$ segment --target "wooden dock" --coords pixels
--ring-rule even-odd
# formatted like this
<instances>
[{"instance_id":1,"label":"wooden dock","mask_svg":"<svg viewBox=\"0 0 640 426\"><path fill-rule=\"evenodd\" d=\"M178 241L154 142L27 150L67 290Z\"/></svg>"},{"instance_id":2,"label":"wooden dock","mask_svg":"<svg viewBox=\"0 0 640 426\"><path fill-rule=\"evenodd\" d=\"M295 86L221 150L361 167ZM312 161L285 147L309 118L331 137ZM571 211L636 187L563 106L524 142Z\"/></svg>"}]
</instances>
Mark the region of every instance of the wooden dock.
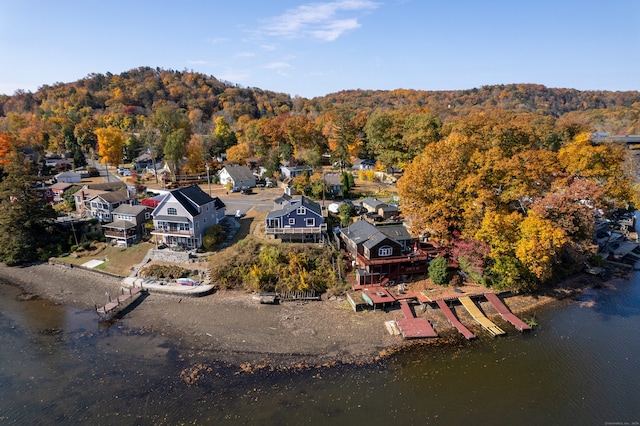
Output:
<instances>
[{"instance_id":1,"label":"wooden dock","mask_svg":"<svg viewBox=\"0 0 640 426\"><path fill-rule=\"evenodd\" d=\"M484 296L494 307L498 311L502 318L514 325L514 327L520 331L526 331L531 330L531 326L530 326L520 319L513 314L509 309L495 293L485 293Z\"/></svg>"},{"instance_id":2,"label":"wooden dock","mask_svg":"<svg viewBox=\"0 0 640 426\"><path fill-rule=\"evenodd\" d=\"M438 335L426 318L416 318L411 308L406 300L402 300L399 302L402 311L405 317L404 319L397 319L396 323L401 335L406 339L414 338L437 337Z\"/></svg>"},{"instance_id":3,"label":"wooden dock","mask_svg":"<svg viewBox=\"0 0 640 426\"><path fill-rule=\"evenodd\" d=\"M462 304L465 308L471 315L475 321L479 323L483 328L493 336L503 335L506 333L495 324L487 318L471 299L470 297L466 296L462 296L458 298Z\"/></svg>"},{"instance_id":4,"label":"wooden dock","mask_svg":"<svg viewBox=\"0 0 640 426\"><path fill-rule=\"evenodd\" d=\"M143 291L142 287L133 287L135 288L122 289L122 293L114 300L109 296L109 302L104 305L100 307L96 306L96 311L99 315L104 316L108 316L114 314L117 310L122 308L130 302L136 299Z\"/></svg>"},{"instance_id":5,"label":"wooden dock","mask_svg":"<svg viewBox=\"0 0 640 426\"><path fill-rule=\"evenodd\" d=\"M468 340L475 339L476 335L472 332L463 324L459 320L448 306L446 301L442 300L437 300L436 302L438 306L444 314L451 325L452 325Z\"/></svg>"}]
</instances>

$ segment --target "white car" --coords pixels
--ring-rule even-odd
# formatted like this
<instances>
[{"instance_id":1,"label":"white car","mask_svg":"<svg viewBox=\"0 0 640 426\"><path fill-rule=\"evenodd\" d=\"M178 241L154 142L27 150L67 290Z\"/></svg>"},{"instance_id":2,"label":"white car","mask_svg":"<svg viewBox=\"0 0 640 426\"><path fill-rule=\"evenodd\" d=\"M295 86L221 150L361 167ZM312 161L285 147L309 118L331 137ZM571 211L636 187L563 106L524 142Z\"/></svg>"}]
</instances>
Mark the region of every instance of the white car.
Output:
<instances>
[{"instance_id":1,"label":"white car","mask_svg":"<svg viewBox=\"0 0 640 426\"><path fill-rule=\"evenodd\" d=\"M237 210L235 214L236 219L237 218L240 218L244 216L244 214L241 210Z\"/></svg>"}]
</instances>

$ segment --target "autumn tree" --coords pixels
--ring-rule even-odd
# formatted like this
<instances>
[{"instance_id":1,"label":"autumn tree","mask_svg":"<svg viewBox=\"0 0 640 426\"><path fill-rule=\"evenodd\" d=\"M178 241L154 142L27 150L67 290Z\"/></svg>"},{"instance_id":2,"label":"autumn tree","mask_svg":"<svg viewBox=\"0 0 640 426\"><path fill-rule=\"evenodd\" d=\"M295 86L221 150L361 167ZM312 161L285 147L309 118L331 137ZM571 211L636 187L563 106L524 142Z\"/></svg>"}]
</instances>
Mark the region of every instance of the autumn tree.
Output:
<instances>
[{"instance_id":1,"label":"autumn tree","mask_svg":"<svg viewBox=\"0 0 640 426\"><path fill-rule=\"evenodd\" d=\"M109 164L116 166L122 162L123 156L124 136L121 130L114 127L109 127L105 128L101 128L94 130L97 137L98 149L98 154L100 157L100 162L104 164L107 169Z\"/></svg>"}]
</instances>

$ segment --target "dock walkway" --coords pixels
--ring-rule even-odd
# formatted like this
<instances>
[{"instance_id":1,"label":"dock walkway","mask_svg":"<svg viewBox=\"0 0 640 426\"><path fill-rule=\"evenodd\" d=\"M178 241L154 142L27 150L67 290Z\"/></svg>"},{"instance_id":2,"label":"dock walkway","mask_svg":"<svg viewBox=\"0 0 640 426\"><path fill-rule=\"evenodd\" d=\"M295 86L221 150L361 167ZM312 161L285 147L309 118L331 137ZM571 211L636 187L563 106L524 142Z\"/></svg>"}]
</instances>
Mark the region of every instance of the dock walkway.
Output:
<instances>
[{"instance_id":1,"label":"dock walkway","mask_svg":"<svg viewBox=\"0 0 640 426\"><path fill-rule=\"evenodd\" d=\"M502 301L495 293L485 293L484 296L494 307L504 319L514 325L517 330L521 331L531 330L531 327L523 321L516 317Z\"/></svg>"},{"instance_id":2,"label":"dock walkway","mask_svg":"<svg viewBox=\"0 0 640 426\"><path fill-rule=\"evenodd\" d=\"M451 325L452 325L468 340L475 339L476 335L472 332L463 324L459 320L452 311L444 300L437 300L436 302L438 306L444 314Z\"/></svg>"},{"instance_id":3,"label":"dock walkway","mask_svg":"<svg viewBox=\"0 0 640 426\"><path fill-rule=\"evenodd\" d=\"M425 318L416 318L411 308L406 300L402 300L399 302L402 311L405 317L404 319L397 319L396 324L400 332L405 339L413 338L434 337L439 336L433 328L429 321Z\"/></svg>"},{"instance_id":4,"label":"dock walkway","mask_svg":"<svg viewBox=\"0 0 640 426\"><path fill-rule=\"evenodd\" d=\"M96 307L96 312L101 315L108 315L112 313L119 307L124 306L125 303L138 297L142 293L143 289L140 287L135 287L126 290L122 288L122 294L114 300L110 300L106 305L100 307Z\"/></svg>"},{"instance_id":5,"label":"dock walkway","mask_svg":"<svg viewBox=\"0 0 640 426\"><path fill-rule=\"evenodd\" d=\"M467 296L463 296L458 298L462 304L465 308L471 315L475 321L479 323L483 328L493 336L502 335L506 333L495 324L486 317L471 299L471 298Z\"/></svg>"}]
</instances>

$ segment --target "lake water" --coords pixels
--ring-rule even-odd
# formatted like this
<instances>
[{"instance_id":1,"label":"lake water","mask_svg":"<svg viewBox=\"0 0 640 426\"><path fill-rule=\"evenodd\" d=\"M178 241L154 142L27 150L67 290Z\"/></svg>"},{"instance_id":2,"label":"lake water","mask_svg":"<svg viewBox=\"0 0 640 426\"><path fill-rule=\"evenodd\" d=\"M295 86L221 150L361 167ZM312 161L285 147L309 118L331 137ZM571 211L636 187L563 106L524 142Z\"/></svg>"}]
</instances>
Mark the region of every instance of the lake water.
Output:
<instances>
[{"instance_id":1,"label":"lake water","mask_svg":"<svg viewBox=\"0 0 640 426\"><path fill-rule=\"evenodd\" d=\"M634 272L630 279L616 282L616 288L588 291L579 302L561 302L535 312L539 327L525 335L505 324L508 336L494 339L481 332L478 340L444 348L416 347L369 366L342 366L317 370L247 373L190 355L190 351L178 348L161 336L138 334L128 329L126 318L108 327L99 325L95 313L52 304L44 300L16 301L20 289L0 283L0 424L144 424L263 424L268 425L331 424L335 425L486 424L544 425L549 424L640 424L640 272Z\"/></svg>"}]
</instances>

